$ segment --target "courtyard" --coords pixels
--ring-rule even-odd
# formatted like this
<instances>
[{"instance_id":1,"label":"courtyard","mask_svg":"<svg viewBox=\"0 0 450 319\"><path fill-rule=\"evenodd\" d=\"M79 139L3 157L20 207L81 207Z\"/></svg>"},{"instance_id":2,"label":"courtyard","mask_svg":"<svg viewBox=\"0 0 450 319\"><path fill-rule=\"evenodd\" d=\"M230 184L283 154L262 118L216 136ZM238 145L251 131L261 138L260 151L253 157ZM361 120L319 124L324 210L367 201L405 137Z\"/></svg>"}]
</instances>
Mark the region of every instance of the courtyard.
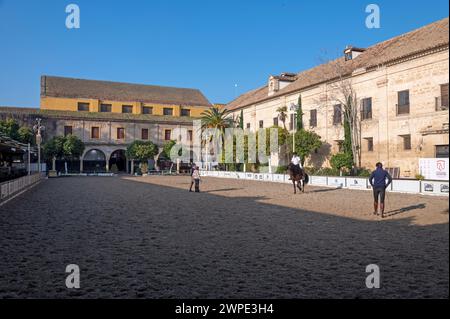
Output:
<instances>
[{"instance_id":1,"label":"courtyard","mask_svg":"<svg viewBox=\"0 0 450 319\"><path fill-rule=\"evenodd\" d=\"M152 176L146 177L125 177L78 177L49 179L0 207L0 298L434 298L448 298L449 280L449 221L448 198L391 193L387 195L387 218L382 220L372 214L372 192L314 187L308 186L304 194L292 194L292 185L241 180L202 178L201 193L188 193L189 177ZM67 289L65 267L74 263L80 267L81 289ZM381 289L368 289L365 284L368 264L378 264L381 275Z\"/></svg>"}]
</instances>

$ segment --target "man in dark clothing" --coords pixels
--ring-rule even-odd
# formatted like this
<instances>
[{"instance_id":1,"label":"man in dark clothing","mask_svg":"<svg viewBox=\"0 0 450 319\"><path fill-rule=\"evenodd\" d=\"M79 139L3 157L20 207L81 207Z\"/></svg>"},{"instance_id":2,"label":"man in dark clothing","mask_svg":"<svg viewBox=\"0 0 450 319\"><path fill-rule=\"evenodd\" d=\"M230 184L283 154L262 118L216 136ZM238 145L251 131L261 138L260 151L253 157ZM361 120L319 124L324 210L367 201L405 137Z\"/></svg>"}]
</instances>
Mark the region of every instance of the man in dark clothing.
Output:
<instances>
[{"instance_id":1,"label":"man in dark clothing","mask_svg":"<svg viewBox=\"0 0 450 319\"><path fill-rule=\"evenodd\" d=\"M374 214L377 215L378 213L378 201L380 201L380 205L381 215L382 219L384 216L384 211L385 191L392 181L392 177L390 175L387 171L383 169L382 163L378 162L376 165L376 170L372 172L369 178L369 182L373 189L374 201ZM387 178L387 183L385 182Z\"/></svg>"},{"instance_id":2,"label":"man in dark clothing","mask_svg":"<svg viewBox=\"0 0 450 319\"><path fill-rule=\"evenodd\" d=\"M195 183L194 179L193 178L193 173L196 167L197 166L193 163L191 163L190 175L191 177L191 182L189 190L189 192L192 192L192 188Z\"/></svg>"}]
</instances>

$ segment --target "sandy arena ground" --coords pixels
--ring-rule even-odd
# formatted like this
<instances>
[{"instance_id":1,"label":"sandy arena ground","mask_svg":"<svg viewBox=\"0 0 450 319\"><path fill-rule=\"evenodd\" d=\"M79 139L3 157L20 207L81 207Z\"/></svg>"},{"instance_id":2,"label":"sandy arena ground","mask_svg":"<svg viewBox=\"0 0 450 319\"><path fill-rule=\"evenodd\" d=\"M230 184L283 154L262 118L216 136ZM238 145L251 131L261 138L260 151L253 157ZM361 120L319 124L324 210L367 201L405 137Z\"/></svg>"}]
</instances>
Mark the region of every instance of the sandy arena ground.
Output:
<instances>
[{"instance_id":1,"label":"sandy arena ground","mask_svg":"<svg viewBox=\"0 0 450 319\"><path fill-rule=\"evenodd\" d=\"M388 218L381 220L372 214L372 192L308 187L305 193L293 195L292 185L227 179L204 178L201 185L202 193L188 193L189 177L96 177L48 179L31 190L0 207L0 298L70 298L338 298L449 298L449 227L448 198L408 195L391 193L387 195ZM81 270L81 290L68 290L65 286L67 264L78 264ZM365 267L370 264L378 264L381 272L381 289L367 289Z\"/></svg>"}]
</instances>

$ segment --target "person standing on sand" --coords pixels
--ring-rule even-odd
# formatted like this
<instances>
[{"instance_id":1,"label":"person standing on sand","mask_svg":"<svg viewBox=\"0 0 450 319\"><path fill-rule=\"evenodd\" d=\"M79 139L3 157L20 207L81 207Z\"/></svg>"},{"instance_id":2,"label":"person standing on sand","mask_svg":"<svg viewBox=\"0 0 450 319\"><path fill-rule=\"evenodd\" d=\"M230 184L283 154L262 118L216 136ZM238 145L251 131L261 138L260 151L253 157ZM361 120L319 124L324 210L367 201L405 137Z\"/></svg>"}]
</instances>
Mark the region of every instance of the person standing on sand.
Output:
<instances>
[{"instance_id":1,"label":"person standing on sand","mask_svg":"<svg viewBox=\"0 0 450 319\"><path fill-rule=\"evenodd\" d=\"M191 181L190 185L189 192L192 192L192 188L195 183L193 177L193 173L196 167L197 166L193 163L191 163L191 167L190 171Z\"/></svg>"},{"instance_id":2,"label":"person standing on sand","mask_svg":"<svg viewBox=\"0 0 450 319\"><path fill-rule=\"evenodd\" d=\"M199 186L200 182L200 174L198 166L195 166L193 171L192 176L195 186L195 192L200 192Z\"/></svg>"},{"instance_id":3,"label":"person standing on sand","mask_svg":"<svg viewBox=\"0 0 450 319\"><path fill-rule=\"evenodd\" d=\"M383 169L382 163L378 162L376 165L376 169L372 172L369 178L369 182L373 189L374 201L374 214L378 216L378 203L380 200L380 205L381 215L382 219L384 216L384 212L385 192L386 188L390 185L392 181L392 177L390 175L387 171ZM386 182L387 179L387 184Z\"/></svg>"}]
</instances>

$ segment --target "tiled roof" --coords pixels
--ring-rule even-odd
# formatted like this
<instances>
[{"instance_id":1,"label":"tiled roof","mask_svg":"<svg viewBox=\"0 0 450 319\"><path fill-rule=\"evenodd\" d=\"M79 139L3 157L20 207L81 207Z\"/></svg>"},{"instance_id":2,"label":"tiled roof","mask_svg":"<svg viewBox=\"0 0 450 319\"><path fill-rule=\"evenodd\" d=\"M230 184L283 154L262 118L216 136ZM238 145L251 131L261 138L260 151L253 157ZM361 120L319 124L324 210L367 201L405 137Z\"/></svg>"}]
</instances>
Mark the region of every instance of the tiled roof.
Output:
<instances>
[{"instance_id":1,"label":"tiled roof","mask_svg":"<svg viewBox=\"0 0 450 319\"><path fill-rule=\"evenodd\" d=\"M191 125L194 118L190 117L181 117L165 116L142 114L105 113L95 112L78 112L70 111L48 110L36 108L8 107L2 106L0 109L0 114L13 115L38 116L45 118L66 119L80 120L119 121L129 121L158 123L175 124L182 124Z\"/></svg>"},{"instance_id":2,"label":"tiled roof","mask_svg":"<svg viewBox=\"0 0 450 319\"><path fill-rule=\"evenodd\" d=\"M203 94L197 89L180 88L137 84L79 79L71 78L48 76L41 76L41 96L46 97L56 97L79 98L120 101L168 104L184 105L191 106L203 106L208 107L212 105Z\"/></svg>"},{"instance_id":3,"label":"tiled roof","mask_svg":"<svg viewBox=\"0 0 450 319\"><path fill-rule=\"evenodd\" d=\"M375 67L379 65L383 65L436 48L448 46L449 40L449 17L425 26L421 28L393 38L370 47L352 60L347 61L342 57L337 59L302 72L298 73L296 81L290 84L273 95L268 97L268 89L266 85L255 90L245 93L228 104L225 108L232 110L251 105L255 103L274 98L290 93L297 92L312 86L335 79L338 68L341 75L348 75L357 69Z\"/></svg>"}]
</instances>

